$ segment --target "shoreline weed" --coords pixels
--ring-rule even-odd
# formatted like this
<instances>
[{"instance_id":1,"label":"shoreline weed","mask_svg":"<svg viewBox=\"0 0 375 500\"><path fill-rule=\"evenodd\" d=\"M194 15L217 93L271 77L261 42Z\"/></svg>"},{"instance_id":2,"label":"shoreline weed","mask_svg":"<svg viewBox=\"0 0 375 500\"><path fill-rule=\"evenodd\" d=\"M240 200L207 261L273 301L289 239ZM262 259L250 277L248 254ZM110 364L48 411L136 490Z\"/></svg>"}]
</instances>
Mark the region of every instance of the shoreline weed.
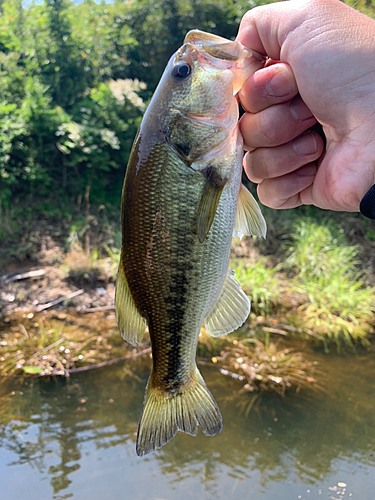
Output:
<instances>
[{"instance_id":1,"label":"shoreline weed","mask_svg":"<svg viewBox=\"0 0 375 500\"><path fill-rule=\"evenodd\" d=\"M334 342L339 350L342 343L346 344L352 347L354 343L358 342L365 346L369 345L368 335L374 330L375 296L375 288L366 286L365 271L359 271L358 246L345 246L342 231L338 231L330 224L325 221L320 224L307 219L299 222L292 236L293 244L289 251L289 255L285 262L286 268L295 272L291 282L293 291L306 295L308 301L297 308L301 312L300 327L312 330L323 338L326 349L328 343Z\"/></svg>"},{"instance_id":2,"label":"shoreline weed","mask_svg":"<svg viewBox=\"0 0 375 500\"><path fill-rule=\"evenodd\" d=\"M268 259L264 257L260 257L256 262L249 262L242 260L232 260L231 266L235 272L237 280L246 294L247 294L251 302L251 311L263 316L271 313L274 307L279 305L281 297L281 289L278 274L280 264L270 268L267 263Z\"/></svg>"}]
</instances>

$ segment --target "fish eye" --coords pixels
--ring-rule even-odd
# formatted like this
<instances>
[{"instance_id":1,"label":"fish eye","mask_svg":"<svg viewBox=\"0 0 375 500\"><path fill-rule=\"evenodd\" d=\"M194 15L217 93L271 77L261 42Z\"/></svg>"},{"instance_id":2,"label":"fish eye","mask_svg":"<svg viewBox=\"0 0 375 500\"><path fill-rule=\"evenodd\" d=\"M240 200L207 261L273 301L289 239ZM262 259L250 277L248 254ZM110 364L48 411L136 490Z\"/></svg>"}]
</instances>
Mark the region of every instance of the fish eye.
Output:
<instances>
[{"instance_id":1,"label":"fish eye","mask_svg":"<svg viewBox=\"0 0 375 500\"><path fill-rule=\"evenodd\" d=\"M173 68L172 73L175 78L179 80L183 80L187 78L191 73L192 69L190 65L185 62L181 62L176 64Z\"/></svg>"}]
</instances>

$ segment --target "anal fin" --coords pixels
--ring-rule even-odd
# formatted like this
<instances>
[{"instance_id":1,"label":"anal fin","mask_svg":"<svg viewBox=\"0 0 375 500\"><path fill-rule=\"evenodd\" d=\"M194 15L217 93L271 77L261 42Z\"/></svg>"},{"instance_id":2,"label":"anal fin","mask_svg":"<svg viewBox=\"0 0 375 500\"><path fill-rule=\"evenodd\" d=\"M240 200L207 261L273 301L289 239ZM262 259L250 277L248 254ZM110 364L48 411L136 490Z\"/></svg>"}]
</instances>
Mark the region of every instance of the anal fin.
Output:
<instances>
[{"instance_id":1,"label":"anal fin","mask_svg":"<svg viewBox=\"0 0 375 500\"><path fill-rule=\"evenodd\" d=\"M141 343L145 332L146 324L146 320L140 315L130 291L126 278L122 263L120 260L120 262L117 279L115 300L116 316L117 321L122 338L131 344L134 345Z\"/></svg>"},{"instance_id":2,"label":"anal fin","mask_svg":"<svg viewBox=\"0 0 375 500\"><path fill-rule=\"evenodd\" d=\"M218 298L211 310L204 319L204 323L207 333L214 337L222 336L233 331L241 326L247 318L250 312L250 301L234 277L234 272L230 267L228 273Z\"/></svg>"},{"instance_id":3,"label":"anal fin","mask_svg":"<svg viewBox=\"0 0 375 500\"><path fill-rule=\"evenodd\" d=\"M261 212L257 202L245 186L242 183L241 185L238 197L235 224L233 232L233 237L241 237L245 235L255 235L265 238L267 229L265 220Z\"/></svg>"}]
</instances>

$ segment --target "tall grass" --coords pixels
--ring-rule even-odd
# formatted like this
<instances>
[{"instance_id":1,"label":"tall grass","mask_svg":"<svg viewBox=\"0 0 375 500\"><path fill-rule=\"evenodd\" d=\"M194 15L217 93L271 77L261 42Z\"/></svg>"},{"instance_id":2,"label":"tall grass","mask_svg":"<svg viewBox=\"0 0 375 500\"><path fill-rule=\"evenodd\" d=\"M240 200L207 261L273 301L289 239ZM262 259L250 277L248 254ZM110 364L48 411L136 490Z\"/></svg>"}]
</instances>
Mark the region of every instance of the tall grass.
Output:
<instances>
[{"instance_id":1,"label":"tall grass","mask_svg":"<svg viewBox=\"0 0 375 500\"><path fill-rule=\"evenodd\" d=\"M269 266L265 257L261 257L255 262L249 262L242 260L236 260L232 261L231 266L234 270L236 274L236 279L240 284L245 293L249 296L252 306L252 312L263 316L271 313L274 307L280 303L281 293L280 281L278 277L279 266L271 267Z\"/></svg>"},{"instance_id":2,"label":"tall grass","mask_svg":"<svg viewBox=\"0 0 375 500\"><path fill-rule=\"evenodd\" d=\"M320 224L307 219L298 222L292 235L293 242L289 250L289 255L285 264L286 268L295 272L295 276L292 282L292 288L298 293L302 293L307 297L307 301L300 306L299 326L313 331L318 334L326 345L332 342L336 343L339 348L342 343L352 345L357 342L367 346L369 333L374 329L375 295L375 289L366 285L365 273L359 269L358 247L345 245L344 233L325 221Z\"/></svg>"},{"instance_id":3,"label":"tall grass","mask_svg":"<svg viewBox=\"0 0 375 500\"><path fill-rule=\"evenodd\" d=\"M117 247L110 248L107 244L104 247L109 257L109 271L114 281L116 280L118 267L119 265L121 253L121 244Z\"/></svg>"}]
</instances>

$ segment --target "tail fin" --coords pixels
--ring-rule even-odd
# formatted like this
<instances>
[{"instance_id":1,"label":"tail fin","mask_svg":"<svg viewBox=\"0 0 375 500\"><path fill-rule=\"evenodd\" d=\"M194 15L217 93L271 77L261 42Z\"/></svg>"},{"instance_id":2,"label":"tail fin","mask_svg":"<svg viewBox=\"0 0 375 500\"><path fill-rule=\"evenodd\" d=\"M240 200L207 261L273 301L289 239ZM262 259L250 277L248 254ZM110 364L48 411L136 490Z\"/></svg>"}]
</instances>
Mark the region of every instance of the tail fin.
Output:
<instances>
[{"instance_id":1,"label":"tail fin","mask_svg":"<svg viewBox=\"0 0 375 500\"><path fill-rule=\"evenodd\" d=\"M144 405L138 428L136 450L138 456L145 455L163 446L175 436L178 430L196 437L198 424L206 436L214 436L222 431L222 418L218 407L197 368L194 377L177 393L168 393L153 386L153 379L151 374L146 390Z\"/></svg>"}]
</instances>

